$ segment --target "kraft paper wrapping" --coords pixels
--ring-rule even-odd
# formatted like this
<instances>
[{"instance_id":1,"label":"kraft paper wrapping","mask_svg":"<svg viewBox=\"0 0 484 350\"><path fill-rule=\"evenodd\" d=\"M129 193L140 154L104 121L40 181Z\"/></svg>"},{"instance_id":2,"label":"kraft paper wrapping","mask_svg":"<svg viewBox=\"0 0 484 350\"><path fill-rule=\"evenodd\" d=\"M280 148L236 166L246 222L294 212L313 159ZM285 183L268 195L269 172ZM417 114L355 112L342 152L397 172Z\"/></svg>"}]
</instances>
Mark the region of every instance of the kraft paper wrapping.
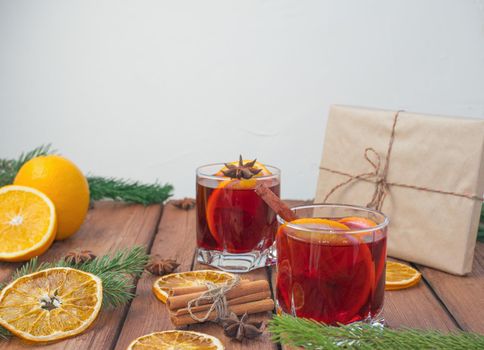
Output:
<instances>
[{"instance_id":1,"label":"kraft paper wrapping","mask_svg":"<svg viewBox=\"0 0 484 350\"><path fill-rule=\"evenodd\" d=\"M443 117L404 112L400 112L396 126L393 147L390 157L387 181L459 193L481 196L484 192L484 120ZM405 260L421 264L455 274L462 275L471 271L482 202L477 200L407 188L391 186L381 209L390 219L388 231L388 255ZM383 167L396 111L370 109L342 106L332 106L328 120L321 166L355 175L372 171L372 167L363 156L366 148L373 147L382 159ZM376 185L371 182L356 180L338 189L328 198L327 203L344 203L364 206L371 200ZM329 190L349 177L320 169L315 202L322 202Z\"/></svg>"}]
</instances>

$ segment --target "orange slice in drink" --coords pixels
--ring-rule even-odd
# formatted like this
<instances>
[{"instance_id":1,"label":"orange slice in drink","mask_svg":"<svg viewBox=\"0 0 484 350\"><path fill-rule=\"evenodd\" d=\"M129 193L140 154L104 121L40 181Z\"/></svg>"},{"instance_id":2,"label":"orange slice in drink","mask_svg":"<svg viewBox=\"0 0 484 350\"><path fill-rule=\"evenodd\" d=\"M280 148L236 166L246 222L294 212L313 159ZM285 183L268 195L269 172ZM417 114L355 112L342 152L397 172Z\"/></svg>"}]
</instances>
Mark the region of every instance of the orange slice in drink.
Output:
<instances>
[{"instance_id":1,"label":"orange slice in drink","mask_svg":"<svg viewBox=\"0 0 484 350\"><path fill-rule=\"evenodd\" d=\"M166 275L159 278L155 281L152 288L153 292L158 299L165 304L170 292L174 288L201 286L205 285L209 282L215 284L224 284L233 281L235 277L233 274L221 271L213 270L200 270L196 271L193 271L177 273Z\"/></svg>"},{"instance_id":2,"label":"orange slice in drink","mask_svg":"<svg viewBox=\"0 0 484 350\"><path fill-rule=\"evenodd\" d=\"M249 179L230 179L221 181L211 194L207 202L206 213L207 224L211 234L219 246L223 246L222 235L219 228L225 228L230 231L234 224L232 218L236 210L238 216L250 217L254 218L253 222L257 222L256 218L259 211L258 207L253 205L253 203L262 203L255 192L250 190L255 189L257 182L256 178L271 175L271 173L261 162L255 162L252 167L261 171ZM225 177L224 172L229 169L225 166L214 175L218 176ZM231 246L231 242L226 242L228 251L235 251L235 247ZM232 162L227 164L236 166L240 162ZM265 224L265 220L260 220L262 225ZM250 161L242 160L243 164ZM231 231L231 235L236 233Z\"/></svg>"},{"instance_id":3,"label":"orange slice in drink","mask_svg":"<svg viewBox=\"0 0 484 350\"><path fill-rule=\"evenodd\" d=\"M291 224L304 226L308 231L299 230L283 224L279 230L278 235L285 235L288 240L284 241L284 237L278 236L278 245L286 245L288 252L280 255L290 260L292 293L292 298L297 305L296 314L303 317L312 315L314 305L320 305L323 299L325 304L320 311L320 320L329 323L339 322L344 323L350 322L355 319L359 311L367 302L375 281L375 271L370 250L367 244L357 237L345 233L349 228L344 224L333 220L317 218L305 218L292 221ZM328 230L328 233L317 231L322 229Z\"/></svg>"},{"instance_id":4,"label":"orange slice in drink","mask_svg":"<svg viewBox=\"0 0 484 350\"><path fill-rule=\"evenodd\" d=\"M388 261L386 268L386 275L385 290L396 290L408 288L417 285L421 279L421 273L416 270L408 265L392 261Z\"/></svg>"},{"instance_id":5,"label":"orange slice in drink","mask_svg":"<svg viewBox=\"0 0 484 350\"><path fill-rule=\"evenodd\" d=\"M353 216L351 217L346 217L338 220L338 222L342 223L346 225L353 230L362 230L377 226L377 224L372 220L367 218L361 217ZM385 266L386 259L382 258L378 259L378 263L376 267L376 281L380 281L379 280L384 270ZM377 237L373 235L373 232L379 232L377 231L370 232L366 232L358 234L354 234L356 235L365 241L370 242L374 242Z\"/></svg>"}]
</instances>

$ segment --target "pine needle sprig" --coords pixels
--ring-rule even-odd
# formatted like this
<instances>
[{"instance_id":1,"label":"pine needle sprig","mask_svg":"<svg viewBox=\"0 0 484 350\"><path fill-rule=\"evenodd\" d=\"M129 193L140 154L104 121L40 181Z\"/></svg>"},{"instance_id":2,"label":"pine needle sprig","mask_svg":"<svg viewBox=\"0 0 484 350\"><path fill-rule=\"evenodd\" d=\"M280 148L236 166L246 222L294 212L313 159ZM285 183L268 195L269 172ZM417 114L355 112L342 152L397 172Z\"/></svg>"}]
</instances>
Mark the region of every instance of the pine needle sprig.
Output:
<instances>
[{"instance_id":1,"label":"pine needle sprig","mask_svg":"<svg viewBox=\"0 0 484 350\"><path fill-rule=\"evenodd\" d=\"M156 182L152 184L146 184L134 181L116 178L107 178L95 176L87 176L91 195L91 200L97 200L106 199L119 200L130 203L139 203L145 205L157 203L162 203L172 195L173 187L168 184L162 185Z\"/></svg>"},{"instance_id":2,"label":"pine needle sprig","mask_svg":"<svg viewBox=\"0 0 484 350\"><path fill-rule=\"evenodd\" d=\"M1 326L0 327L0 340L8 340L11 336L12 334L6 329Z\"/></svg>"},{"instance_id":3,"label":"pine needle sprig","mask_svg":"<svg viewBox=\"0 0 484 350\"><path fill-rule=\"evenodd\" d=\"M91 201L106 199L119 200L131 203L139 203L145 205L162 203L172 196L173 187L168 184L162 185L156 182L152 184L145 184L135 181L116 178L108 178L96 176L88 176L87 178L89 185ZM50 144L42 145L28 152L22 153L18 159L0 159L0 187L7 185L12 184L17 173L22 166L28 161L36 157L51 154L57 154L57 151L52 149Z\"/></svg>"},{"instance_id":4,"label":"pine needle sprig","mask_svg":"<svg viewBox=\"0 0 484 350\"><path fill-rule=\"evenodd\" d=\"M364 323L358 323L350 325L342 325L338 327L328 326L312 320L298 318L286 315L281 315L273 318L269 323L269 329L273 341L292 346L301 346L308 350L325 349L372 349L377 350L400 349L404 350L409 349L439 349L443 350L464 349L484 349L484 336L472 333L463 332L445 333L433 331L410 329L393 329L377 327Z\"/></svg>"},{"instance_id":5,"label":"pine needle sprig","mask_svg":"<svg viewBox=\"0 0 484 350\"><path fill-rule=\"evenodd\" d=\"M77 264L61 259L55 262L39 262L37 258L33 258L18 269L11 277L11 282L25 275L55 267L70 267L94 274L102 280L103 288L103 307L112 308L128 303L135 296L133 292L135 286L133 282L134 278L139 277L144 270L149 258L143 247L139 246L129 249L120 250L113 254L101 256L81 264ZM0 326L0 338L7 339L11 336L10 332L4 328ZM0 285L0 290L5 286Z\"/></svg>"},{"instance_id":6,"label":"pine needle sprig","mask_svg":"<svg viewBox=\"0 0 484 350\"><path fill-rule=\"evenodd\" d=\"M45 262L39 263L37 258L32 259L17 270L12 276L11 281L28 274L55 267L70 267L91 273L101 278L103 285L103 305L107 307L115 307L126 303L130 301L134 295L131 291L134 287L132 280L140 276L149 260L149 256L145 253L145 248L139 246L129 249L123 249L111 255L104 255L84 263L78 264L67 262L63 259L53 262Z\"/></svg>"},{"instance_id":7,"label":"pine needle sprig","mask_svg":"<svg viewBox=\"0 0 484 350\"><path fill-rule=\"evenodd\" d=\"M36 157L50 154L54 154L57 152L51 148L51 144L46 145L42 145L33 149L32 151L22 153L18 159L0 159L0 187L13 183L15 177L19 169L28 161Z\"/></svg>"}]
</instances>

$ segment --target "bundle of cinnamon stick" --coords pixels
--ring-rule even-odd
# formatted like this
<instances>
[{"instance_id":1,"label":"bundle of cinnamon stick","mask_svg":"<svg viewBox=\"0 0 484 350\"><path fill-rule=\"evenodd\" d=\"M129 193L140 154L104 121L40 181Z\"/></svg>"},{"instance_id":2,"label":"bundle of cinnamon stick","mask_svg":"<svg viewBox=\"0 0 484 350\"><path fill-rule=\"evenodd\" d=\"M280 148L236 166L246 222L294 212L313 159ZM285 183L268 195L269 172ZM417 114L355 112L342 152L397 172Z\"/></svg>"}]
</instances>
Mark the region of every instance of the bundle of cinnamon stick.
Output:
<instances>
[{"instance_id":1,"label":"bundle of cinnamon stick","mask_svg":"<svg viewBox=\"0 0 484 350\"><path fill-rule=\"evenodd\" d=\"M266 280L259 280L255 281L241 280L240 283L228 291L225 296L227 301L228 311L233 312L237 315L250 314L261 312L270 311L274 310L274 302L271 298L270 286ZM207 290L207 286L195 286L191 287L175 288L170 291L166 304L170 311L170 317L173 324L178 327L199 322L191 316L187 306L189 302L198 298ZM192 306L191 310L193 314L199 318L203 318L210 309L212 305L210 301L204 300L200 300L197 306ZM218 315L214 309L208 316L207 320L215 320Z\"/></svg>"}]
</instances>

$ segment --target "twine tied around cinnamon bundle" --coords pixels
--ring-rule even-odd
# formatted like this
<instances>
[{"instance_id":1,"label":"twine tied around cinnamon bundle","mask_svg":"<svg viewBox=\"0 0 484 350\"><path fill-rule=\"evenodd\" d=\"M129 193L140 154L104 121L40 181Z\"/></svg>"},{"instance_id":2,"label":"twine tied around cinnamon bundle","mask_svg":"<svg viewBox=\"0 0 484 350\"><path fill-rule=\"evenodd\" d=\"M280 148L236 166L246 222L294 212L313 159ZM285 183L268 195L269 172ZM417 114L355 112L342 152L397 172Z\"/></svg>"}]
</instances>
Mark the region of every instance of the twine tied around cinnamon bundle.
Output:
<instances>
[{"instance_id":1,"label":"twine tied around cinnamon bundle","mask_svg":"<svg viewBox=\"0 0 484 350\"><path fill-rule=\"evenodd\" d=\"M203 322L207 321L213 311L215 311L217 316L216 321L229 315L228 306L226 297L226 293L235 287L240 283L240 276L235 275L234 279L223 284L217 284L210 282L206 282L208 290L196 298L188 302L187 307L190 316L195 320L199 322ZM192 312L192 308L198 306L201 301L208 301L211 305L203 317L199 317Z\"/></svg>"},{"instance_id":2,"label":"twine tied around cinnamon bundle","mask_svg":"<svg viewBox=\"0 0 484 350\"><path fill-rule=\"evenodd\" d=\"M375 183L375 189L371 199L366 206L380 211L383 205L385 199L389 192L389 187L394 186L419 190L429 192L466 198L473 200L484 201L484 198L475 194L462 193L442 190L419 186L393 182L387 180L390 158L395 138L395 131L399 115L401 111L396 111L394 118L389 141L384 160L384 164L382 168L382 160L380 155L371 147L366 148L364 152L364 158L371 165L372 170L368 172L355 175L325 167L320 166L320 169L336 174L342 175L348 177L348 179L334 186L326 195L323 201L325 203L332 194L340 188L356 180L361 180ZM373 155L375 161L369 157Z\"/></svg>"}]
</instances>

